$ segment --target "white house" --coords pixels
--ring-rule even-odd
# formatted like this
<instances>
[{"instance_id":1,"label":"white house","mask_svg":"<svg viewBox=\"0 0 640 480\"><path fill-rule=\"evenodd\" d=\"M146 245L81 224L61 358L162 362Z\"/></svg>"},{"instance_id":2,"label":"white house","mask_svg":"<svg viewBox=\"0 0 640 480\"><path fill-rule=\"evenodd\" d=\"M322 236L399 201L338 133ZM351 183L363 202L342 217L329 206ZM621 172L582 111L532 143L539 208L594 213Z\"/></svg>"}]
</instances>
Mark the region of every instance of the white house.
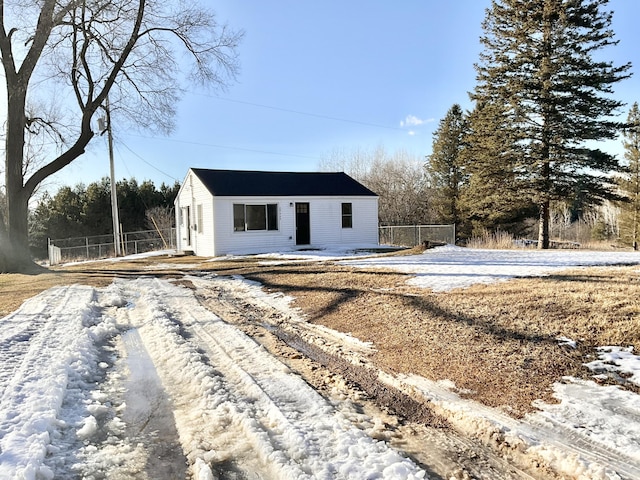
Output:
<instances>
[{"instance_id":1,"label":"white house","mask_svg":"<svg viewBox=\"0 0 640 480\"><path fill-rule=\"evenodd\" d=\"M217 170L192 168L188 172L175 200L178 251L191 251L200 256L214 256L237 253L261 253L286 249L338 246L378 245L378 195L344 173L269 172L259 171Z\"/></svg>"}]
</instances>

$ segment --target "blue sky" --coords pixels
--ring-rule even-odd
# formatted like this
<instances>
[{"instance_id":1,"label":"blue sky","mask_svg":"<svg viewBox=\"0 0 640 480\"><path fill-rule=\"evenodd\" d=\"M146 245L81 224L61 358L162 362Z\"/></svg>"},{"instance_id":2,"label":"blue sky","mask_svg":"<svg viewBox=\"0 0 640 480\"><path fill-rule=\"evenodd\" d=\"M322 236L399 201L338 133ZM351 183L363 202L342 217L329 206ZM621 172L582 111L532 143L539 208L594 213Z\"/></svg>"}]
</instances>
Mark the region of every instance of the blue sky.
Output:
<instances>
[{"instance_id":1,"label":"blue sky","mask_svg":"<svg viewBox=\"0 0 640 480\"><path fill-rule=\"evenodd\" d=\"M139 181L152 180L157 185L183 179L189 167L297 171L317 171L321 160L337 150L373 149L381 145L390 152L403 149L420 157L428 156L437 122L455 102L469 109L468 93L475 85L474 64L478 59L482 21L490 0L400 0L326 0L319 2L299 0L216 0L211 2L219 20L246 32L239 49L241 68L237 81L225 91L211 92L197 87L185 95L178 107L177 130L169 137L140 133L114 125L116 178L135 178ZM640 53L637 22L640 17L639 0L611 0L610 7L615 11L613 28L620 43L604 55L619 64L631 61L635 72L640 66ZM49 189L95 181L110 173L105 139L95 139L88 153L48 181ZM617 97L629 103L640 100L640 76L636 75L615 87ZM621 152L619 141L604 146L608 151ZM627 106L621 116L626 118Z\"/></svg>"}]
</instances>

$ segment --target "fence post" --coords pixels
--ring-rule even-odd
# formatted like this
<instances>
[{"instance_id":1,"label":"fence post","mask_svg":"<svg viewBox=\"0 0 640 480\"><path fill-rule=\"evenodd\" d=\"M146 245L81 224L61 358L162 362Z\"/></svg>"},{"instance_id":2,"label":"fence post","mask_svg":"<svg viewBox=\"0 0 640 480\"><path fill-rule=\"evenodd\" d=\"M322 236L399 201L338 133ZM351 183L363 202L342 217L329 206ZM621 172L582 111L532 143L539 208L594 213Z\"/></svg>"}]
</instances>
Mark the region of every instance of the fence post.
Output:
<instances>
[{"instance_id":1,"label":"fence post","mask_svg":"<svg viewBox=\"0 0 640 480\"><path fill-rule=\"evenodd\" d=\"M89 238L87 237L85 237L86 254L86 258L89 259Z\"/></svg>"}]
</instances>

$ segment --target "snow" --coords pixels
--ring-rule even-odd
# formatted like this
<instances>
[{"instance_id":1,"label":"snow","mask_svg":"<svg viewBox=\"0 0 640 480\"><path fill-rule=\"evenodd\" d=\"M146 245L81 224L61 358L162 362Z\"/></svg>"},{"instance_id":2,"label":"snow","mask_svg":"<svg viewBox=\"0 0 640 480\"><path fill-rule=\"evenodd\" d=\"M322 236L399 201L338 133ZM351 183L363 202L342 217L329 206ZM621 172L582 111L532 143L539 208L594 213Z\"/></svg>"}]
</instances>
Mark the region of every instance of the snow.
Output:
<instances>
[{"instance_id":1,"label":"snow","mask_svg":"<svg viewBox=\"0 0 640 480\"><path fill-rule=\"evenodd\" d=\"M117 279L111 286L99 289L78 285L53 288L25 302L20 309L0 320L0 477L34 480L58 478L162 478L147 471L161 456L156 449L185 460L192 478L206 480L225 479L223 465L235 472L252 472L264 479L343 478L427 479L425 471L385 442L371 436L356 417L347 417L245 334L201 306L194 291L157 278ZM461 397L452 382L431 382L421 377L378 373L381 380L427 400L457 429L519 455L528 455L572 478L589 479L640 478L640 396L619 387L567 377L553 387L557 404L536 404L540 411L519 420ZM534 251L469 250L448 246L409 256L370 256L353 258L353 252L337 251L283 253L259 257L263 262L336 261L359 268L382 268L412 275L411 284L440 291L523 276L547 275L562 269L594 265L639 264L640 255L630 252ZM196 289L220 283L248 302L264 302L286 313L285 318L306 335L323 336L364 362L375 347L348 335L306 323L284 294L265 293L257 283L235 278L193 276ZM598 381L606 373L640 386L640 358L628 346L603 346L597 350L598 359L588 364ZM167 410L163 425L149 426L150 414ZM559 336L559 342L572 347L573 340Z\"/></svg>"},{"instance_id":2,"label":"snow","mask_svg":"<svg viewBox=\"0 0 640 480\"><path fill-rule=\"evenodd\" d=\"M80 286L54 288L32 299L0 322L0 350L3 356L0 413L0 478L38 479L71 476L90 478L97 470L115 478L142 478L151 446L126 435L144 410L145 400L122 392L123 378L129 376L139 383L156 372L160 379L155 387L140 389L157 400L171 399L179 443L196 479L218 479L215 466L233 458L237 468L263 472L263 478L283 479L326 478L426 478L426 473L413 462L352 423L304 381L238 329L226 323L200 305L193 292L162 279L118 280L106 290ZM112 346L137 351L136 361L123 369ZM137 334L143 345L135 345Z\"/></svg>"},{"instance_id":3,"label":"snow","mask_svg":"<svg viewBox=\"0 0 640 480\"><path fill-rule=\"evenodd\" d=\"M361 268L379 268L414 275L407 283L415 286L432 289L434 291L446 291L456 288L464 288L478 283L485 284L507 280L517 277L545 276L564 269L583 266L594 266L628 264L640 264L640 252L564 250L528 250L524 249L504 250L470 249L448 245L427 250L422 255L407 255L345 260L343 264Z\"/></svg>"},{"instance_id":4,"label":"snow","mask_svg":"<svg viewBox=\"0 0 640 480\"><path fill-rule=\"evenodd\" d=\"M640 387L640 357L633 354L633 347L605 346L597 348L599 359L586 364L587 367L596 372L612 372L619 375L623 375L626 380Z\"/></svg>"},{"instance_id":5,"label":"snow","mask_svg":"<svg viewBox=\"0 0 640 480\"><path fill-rule=\"evenodd\" d=\"M573 349L577 348L577 343L576 341L564 336L560 336L556 338L556 339L561 346L565 346L569 347Z\"/></svg>"}]
</instances>

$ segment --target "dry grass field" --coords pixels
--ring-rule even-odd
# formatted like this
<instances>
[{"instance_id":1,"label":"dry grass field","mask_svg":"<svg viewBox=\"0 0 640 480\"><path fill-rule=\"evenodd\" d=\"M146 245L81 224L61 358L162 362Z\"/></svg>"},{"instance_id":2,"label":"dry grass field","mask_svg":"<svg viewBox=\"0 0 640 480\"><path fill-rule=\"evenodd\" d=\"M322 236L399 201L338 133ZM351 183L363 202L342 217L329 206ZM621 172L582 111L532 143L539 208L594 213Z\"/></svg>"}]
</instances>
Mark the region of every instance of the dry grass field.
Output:
<instances>
[{"instance_id":1,"label":"dry grass field","mask_svg":"<svg viewBox=\"0 0 640 480\"><path fill-rule=\"evenodd\" d=\"M40 275L0 275L0 317L14 310L26 299L53 285L79 283L99 286L108 284L114 276L162 275L180 276L169 264L198 264L198 269L216 272L221 275L239 274L262 283L270 290L283 292L295 298L295 305L303 311L309 320L374 343L377 351L373 360L387 371L417 374L435 380L453 380L463 395L491 406L500 407L518 416L532 410L531 402L537 398L552 402L551 385L567 375L589 378L591 374L582 364L594 358L594 347L606 345L633 346L640 350L640 270L636 267L593 267L540 278L521 279L440 293L407 286L405 275L373 270L357 270L327 262L264 266L250 260L207 262L194 257L156 258L128 262L87 264L57 269ZM560 335L578 341L577 349L560 345L557 339ZM162 270L149 270L153 263L162 263Z\"/></svg>"}]
</instances>

